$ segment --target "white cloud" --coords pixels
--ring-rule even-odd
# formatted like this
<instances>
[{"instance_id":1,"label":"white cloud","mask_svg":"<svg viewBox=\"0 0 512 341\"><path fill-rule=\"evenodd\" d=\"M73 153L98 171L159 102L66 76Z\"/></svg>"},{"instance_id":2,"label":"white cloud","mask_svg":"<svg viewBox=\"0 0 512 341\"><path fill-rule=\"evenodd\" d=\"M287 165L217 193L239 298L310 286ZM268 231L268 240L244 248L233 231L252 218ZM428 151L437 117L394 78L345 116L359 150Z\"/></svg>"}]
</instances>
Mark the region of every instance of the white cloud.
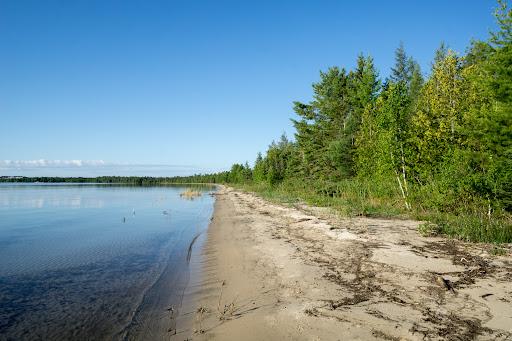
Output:
<instances>
[{"instance_id":1,"label":"white cloud","mask_svg":"<svg viewBox=\"0 0 512 341\"><path fill-rule=\"evenodd\" d=\"M125 176L167 176L190 175L198 173L206 173L219 171L219 169L207 167L203 167L191 165L163 164L143 164L121 163L106 162L102 160L53 160L39 159L37 160L0 160L0 176L108 176L112 175Z\"/></svg>"},{"instance_id":2,"label":"white cloud","mask_svg":"<svg viewBox=\"0 0 512 341\"><path fill-rule=\"evenodd\" d=\"M34 168L39 168L66 167L82 167L86 166L90 167L103 166L107 164L102 160L51 160L39 159L37 160L0 160L0 168L7 169Z\"/></svg>"}]
</instances>

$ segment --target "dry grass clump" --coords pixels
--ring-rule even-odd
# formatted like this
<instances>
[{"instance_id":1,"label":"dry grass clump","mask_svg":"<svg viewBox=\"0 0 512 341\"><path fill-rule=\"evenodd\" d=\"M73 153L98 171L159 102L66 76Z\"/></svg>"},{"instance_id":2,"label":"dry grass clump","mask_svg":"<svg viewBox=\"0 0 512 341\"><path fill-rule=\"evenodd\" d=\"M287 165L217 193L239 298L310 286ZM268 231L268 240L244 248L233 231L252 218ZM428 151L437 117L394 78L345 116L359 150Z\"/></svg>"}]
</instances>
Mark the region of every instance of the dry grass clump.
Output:
<instances>
[{"instance_id":1,"label":"dry grass clump","mask_svg":"<svg viewBox=\"0 0 512 341\"><path fill-rule=\"evenodd\" d=\"M191 200L202 195L200 191L196 191L189 188L180 194L180 197L187 199L191 199Z\"/></svg>"},{"instance_id":2,"label":"dry grass clump","mask_svg":"<svg viewBox=\"0 0 512 341\"><path fill-rule=\"evenodd\" d=\"M203 322L205 318L205 314L209 313L208 312L208 308L204 306L200 306L196 311L196 320L198 323L199 328L194 330L194 333L198 333L201 334L205 333L205 330L203 328Z\"/></svg>"}]
</instances>

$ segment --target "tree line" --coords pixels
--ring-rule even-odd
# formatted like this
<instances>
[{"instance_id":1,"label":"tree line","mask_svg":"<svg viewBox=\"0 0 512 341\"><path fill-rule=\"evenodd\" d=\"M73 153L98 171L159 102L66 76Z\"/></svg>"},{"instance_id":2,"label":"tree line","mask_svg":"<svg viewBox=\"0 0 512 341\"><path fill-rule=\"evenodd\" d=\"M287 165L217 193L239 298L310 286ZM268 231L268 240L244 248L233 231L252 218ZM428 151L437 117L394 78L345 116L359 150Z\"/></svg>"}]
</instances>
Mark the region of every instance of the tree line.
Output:
<instances>
[{"instance_id":1,"label":"tree line","mask_svg":"<svg viewBox=\"0 0 512 341\"><path fill-rule=\"evenodd\" d=\"M294 110L297 117L292 120L295 128L295 139L289 140L284 134L278 141L272 142L264 155L258 154L253 168L239 164L232 167L229 177L239 183L257 183L283 187L303 186L332 197L341 196L346 187L339 185L349 180L360 184L361 194L378 196L396 200L405 211L424 212L436 212L438 216L451 217L452 225L459 218L472 218L464 224L479 226L454 233L470 239L512 238L509 213L512 209L512 13L504 1L500 1L496 16L499 29L492 33L487 41L473 41L463 56L441 44L426 76L401 43L395 53L395 64L389 77L382 81L371 57L360 55L353 70L333 66L320 73L320 80L313 84L312 100L308 103L294 102ZM487 237L485 229L492 230Z\"/></svg>"},{"instance_id":2,"label":"tree line","mask_svg":"<svg viewBox=\"0 0 512 341\"><path fill-rule=\"evenodd\" d=\"M0 182L9 183L87 183L110 184L144 185L150 186L154 185L177 184L211 183L224 183L231 182L229 177L230 173L226 171L213 174L199 174L188 176L162 177L136 176L110 176L88 177L39 177L9 176L0 176Z\"/></svg>"}]
</instances>

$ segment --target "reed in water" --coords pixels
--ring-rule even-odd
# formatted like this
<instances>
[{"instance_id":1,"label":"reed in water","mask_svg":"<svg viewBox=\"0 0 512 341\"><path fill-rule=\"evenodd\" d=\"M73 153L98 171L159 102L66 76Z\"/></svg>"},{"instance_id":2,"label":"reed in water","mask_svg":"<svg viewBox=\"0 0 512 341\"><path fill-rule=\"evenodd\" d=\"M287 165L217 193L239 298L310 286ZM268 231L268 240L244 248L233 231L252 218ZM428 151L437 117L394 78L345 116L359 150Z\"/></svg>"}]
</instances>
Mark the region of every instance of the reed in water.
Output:
<instances>
[{"instance_id":1,"label":"reed in water","mask_svg":"<svg viewBox=\"0 0 512 341\"><path fill-rule=\"evenodd\" d=\"M200 191L192 190L194 189L189 188L180 194L180 197L187 199L193 199L202 195Z\"/></svg>"}]
</instances>

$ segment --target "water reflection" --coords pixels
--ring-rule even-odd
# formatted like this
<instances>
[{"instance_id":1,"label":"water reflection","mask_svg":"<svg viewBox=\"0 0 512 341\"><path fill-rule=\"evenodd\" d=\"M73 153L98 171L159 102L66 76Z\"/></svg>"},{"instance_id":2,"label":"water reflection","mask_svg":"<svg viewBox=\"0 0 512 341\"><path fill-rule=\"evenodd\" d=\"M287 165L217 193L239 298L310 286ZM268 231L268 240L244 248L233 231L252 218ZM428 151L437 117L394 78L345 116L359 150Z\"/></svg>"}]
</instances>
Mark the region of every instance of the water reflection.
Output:
<instances>
[{"instance_id":1,"label":"water reflection","mask_svg":"<svg viewBox=\"0 0 512 341\"><path fill-rule=\"evenodd\" d=\"M60 198L56 197L50 198L42 196L33 198L6 196L5 192L0 191L0 206L8 208L15 208L19 207L32 208L57 207L80 208L103 208L105 204L104 200L96 198L84 198L79 195L67 198Z\"/></svg>"},{"instance_id":2,"label":"water reflection","mask_svg":"<svg viewBox=\"0 0 512 341\"><path fill-rule=\"evenodd\" d=\"M0 338L21 340L44 339L116 339L120 330L126 329L134 312L142 302L157 278L165 278L167 283L179 284L187 265L186 256L190 241L206 228L213 209L213 198L206 195L195 201L181 200L179 194L184 188L173 187L73 186L47 186L10 185L0 187ZM159 285L168 291L156 296L173 300L172 288ZM164 210L170 214L163 215Z\"/></svg>"}]
</instances>

